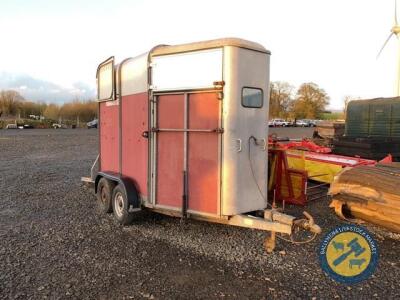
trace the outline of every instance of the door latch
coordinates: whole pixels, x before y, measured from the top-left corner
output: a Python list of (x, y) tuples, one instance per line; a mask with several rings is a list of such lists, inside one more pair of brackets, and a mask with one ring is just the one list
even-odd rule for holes
[(238, 147), (237, 152), (241, 152), (242, 150), (242, 140), (240, 139), (236, 139), (237, 143), (238, 143)]

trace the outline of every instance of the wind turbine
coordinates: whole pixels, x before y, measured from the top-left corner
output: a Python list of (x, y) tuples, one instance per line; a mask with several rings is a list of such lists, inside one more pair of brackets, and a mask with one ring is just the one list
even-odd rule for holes
[(397, 0), (394, 0), (395, 2), (394, 20), (394, 24), (392, 28), (391, 27), (391, 32), (388, 37), (384, 43), (377, 56), (377, 59), (391, 38), (393, 36), (397, 36), (396, 37), (398, 41), (398, 56), (397, 75), (395, 87), (395, 94), (396, 96), (400, 96), (400, 26), (398, 25), (397, 16)]

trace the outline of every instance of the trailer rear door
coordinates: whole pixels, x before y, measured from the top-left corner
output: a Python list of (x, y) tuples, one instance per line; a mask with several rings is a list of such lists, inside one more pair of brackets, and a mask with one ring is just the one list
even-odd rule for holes
[(153, 130), (155, 145), (155, 166), (154, 173), (155, 204), (160, 207), (168, 208), (185, 212), (215, 215), (219, 213), (220, 134), (219, 126), (220, 122), (220, 103), (217, 92), (197, 92), (191, 93), (161, 94), (156, 96), (156, 126)]

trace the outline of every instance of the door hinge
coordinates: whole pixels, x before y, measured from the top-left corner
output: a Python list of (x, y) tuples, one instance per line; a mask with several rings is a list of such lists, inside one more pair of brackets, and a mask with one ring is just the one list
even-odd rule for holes
[(221, 80), (223, 81), (214, 81), (213, 84), (215, 88), (223, 88), (225, 84), (225, 81)]

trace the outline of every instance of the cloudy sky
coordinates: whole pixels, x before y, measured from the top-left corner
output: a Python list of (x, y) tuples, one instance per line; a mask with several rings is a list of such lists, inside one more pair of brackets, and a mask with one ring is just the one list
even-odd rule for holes
[(398, 43), (396, 39), (391, 40), (377, 61), (376, 55), (389, 33), (394, 21), (394, 0), (318, 0), (208, 1), (188, 1), (84, 0), (0, 0), (0, 88), (17, 88), (31, 98), (61, 101), (67, 101), (77, 97), (86, 98), (93, 96), (95, 83), (95, 73), (98, 63), (114, 54), (118, 60), (147, 51), (156, 44), (172, 44), (224, 37), (239, 37), (259, 42), (272, 51), (271, 64), (271, 81), (283, 80), (297, 86), (303, 82), (315, 82), (327, 91), (331, 98), (331, 107), (340, 108), (346, 95), (363, 98), (393, 95), (396, 71)]

